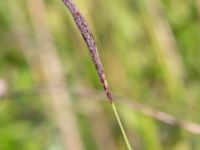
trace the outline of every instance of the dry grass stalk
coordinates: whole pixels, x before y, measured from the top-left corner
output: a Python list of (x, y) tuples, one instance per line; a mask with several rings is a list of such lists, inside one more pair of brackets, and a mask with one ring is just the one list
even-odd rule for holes
[[(29, 1), (28, 2), (29, 9), (31, 18), (34, 28), (34, 34), (36, 38), (36, 42), (33, 41), (30, 35), (30, 31), (28, 29), (24, 14), (23, 13), (16, 2), (9, 0), (8, 2), (10, 10), (8, 10), (11, 14), (12, 23), (16, 26), (12, 26), (14, 34), (15, 34), (25, 56), (29, 64), (34, 79), (38, 84), (42, 82), (44, 87), (46, 88), (45, 93), (39, 93), (40, 98), (44, 101), (44, 105), (46, 112), (48, 116), (55, 124), (59, 132), (65, 149), (76, 150), (82, 150), (83, 148), (81, 140), (79, 136), (78, 129), (76, 122), (75, 116), (73, 112), (68, 92), (65, 85), (58, 89), (53, 87), (54, 84), (63, 84), (65, 79), (63, 73), (59, 59), (56, 50), (55, 46), (53, 45), (52, 38), (47, 28), (48, 28), (45, 21), (45, 10), (43, 2), (39, 0)], [(40, 11), (35, 12), (38, 8)], [(17, 14), (18, 18), (15, 17)]]

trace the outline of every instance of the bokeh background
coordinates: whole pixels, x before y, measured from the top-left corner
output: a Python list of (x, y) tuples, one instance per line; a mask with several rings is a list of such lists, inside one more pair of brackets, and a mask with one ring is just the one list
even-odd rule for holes
[[(0, 0), (0, 150), (95, 150), (127, 150), (111, 107), (106, 98), (85, 44), (69, 12), (61, 0)], [(200, 68), (200, 0), (194, 0), (74, 0), (77, 6), (86, 19), (94, 35), (107, 78), (115, 97), (116, 104), (129, 138), (135, 150), (200, 150)]]

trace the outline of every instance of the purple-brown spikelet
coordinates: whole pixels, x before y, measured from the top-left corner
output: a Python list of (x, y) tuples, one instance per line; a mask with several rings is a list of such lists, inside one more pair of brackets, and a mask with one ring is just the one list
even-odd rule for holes
[(94, 63), (100, 79), (109, 100), (109, 102), (113, 103), (112, 102), (112, 95), (108, 84), (106, 80), (102, 65), (99, 57), (97, 47), (95, 43), (95, 41), (91, 32), (90, 31), (88, 26), (85, 20), (78, 10), (74, 3), (73, 4), (72, 0), (63, 0), (64, 4), (67, 6), (73, 17), (76, 24), (81, 32), (84, 39), (89, 49), (90, 53), (91, 56)]

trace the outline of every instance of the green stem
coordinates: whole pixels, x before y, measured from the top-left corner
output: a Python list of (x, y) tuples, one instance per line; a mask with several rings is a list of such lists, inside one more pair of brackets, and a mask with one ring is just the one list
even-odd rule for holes
[(130, 143), (128, 139), (125, 131), (121, 121), (119, 115), (115, 106), (114, 102), (112, 102), (112, 106), (114, 113), (119, 125), (121, 131), (123, 135), (123, 137), (125, 141), (126, 145), (128, 149), (128, 150), (132, 150)]

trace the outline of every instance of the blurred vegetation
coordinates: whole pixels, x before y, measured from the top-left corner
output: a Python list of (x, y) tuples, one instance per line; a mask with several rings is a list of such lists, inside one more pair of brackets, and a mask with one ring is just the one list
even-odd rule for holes
[[(71, 148), (92, 150), (96, 149), (121, 150), (126, 149), (122, 136), (109, 104), (103, 94), (101, 85), (85, 44), (67, 9), (61, 1), (47, 0), (43, 1), (37, 0), (0, 1), (0, 150), (60, 150), (65, 149), (71, 141), (64, 139), (70, 137), (67, 133), (68, 125), (72, 122), (71, 138), (73, 142)], [(128, 135), (132, 144), (136, 150), (200, 150), (200, 130), (199, 126), (200, 122), (200, 58), (200, 4), (199, 0), (125, 0), (109, 0), (105, 1), (95, 0), (74, 0), (78, 7), (86, 19), (93, 32), (110, 86), (115, 95), (117, 104)], [(164, 116), (158, 119), (160, 110), (175, 117), (175, 122)], [(64, 121), (65, 115), (70, 117)], [(177, 122), (184, 119), (184, 123)], [(189, 126), (192, 122), (195, 126)], [(153, 109), (154, 114), (149, 110)]]

